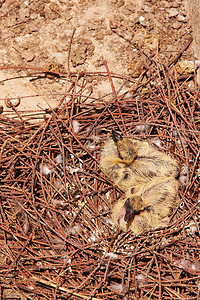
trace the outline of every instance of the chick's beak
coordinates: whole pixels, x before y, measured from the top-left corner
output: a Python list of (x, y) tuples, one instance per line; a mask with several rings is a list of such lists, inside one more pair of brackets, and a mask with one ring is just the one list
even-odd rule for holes
[(128, 223), (129, 222), (133, 219), (134, 215), (135, 215), (139, 212), (133, 208), (130, 203), (130, 199), (128, 198), (124, 204), (125, 214), (124, 218), (124, 222)]
[(113, 141), (116, 143), (124, 138), (120, 135), (120, 134), (116, 132), (112, 129), (112, 132), (111, 133)]

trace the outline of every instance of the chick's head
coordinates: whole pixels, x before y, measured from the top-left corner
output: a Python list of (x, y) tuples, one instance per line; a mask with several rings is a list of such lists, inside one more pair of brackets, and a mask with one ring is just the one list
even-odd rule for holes
[(113, 140), (115, 143), (116, 144), (119, 156), (125, 164), (129, 165), (132, 164), (137, 155), (137, 151), (132, 139), (122, 137), (121, 135), (113, 130), (112, 131), (112, 136)]
[(127, 198), (123, 204), (120, 200), (115, 206), (114, 211), (115, 219), (117, 219), (117, 223), (119, 224), (123, 224), (128, 226), (129, 223), (133, 220), (134, 216), (138, 214), (145, 209), (143, 201), (141, 197), (139, 196), (134, 196), (130, 198)]
[(133, 217), (141, 211), (144, 210), (144, 203), (141, 197), (139, 196), (134, 196), (132, 197), (127, 199), (124, 204), (125, 211), (124, 220), (127, 224), (128, 223), (133, 219)]

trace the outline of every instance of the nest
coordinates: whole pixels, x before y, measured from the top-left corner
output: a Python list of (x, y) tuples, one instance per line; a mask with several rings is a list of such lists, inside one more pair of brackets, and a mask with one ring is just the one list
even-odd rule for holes
[[(14, 292), (19, 298), (42, 299), (172, 299), (195, 299), (199, 297), (200, 284), (199, 239), (200, 233), (199, 222), (199, 184), (200, 168), (199, 163), (200, 145), (199, 126), (200, 118), (199, 113), (200, 103), (198, 99), (199, 92), (197, 88), (189, 89), (186, 80), (193, 78), (195, 74), (179, 79), (173, 71), (173, 64), (167, 66), (157, 56), (147, 62), (144, 61), (144, 68), (138, 80), (130, 76), (125, 81), (130, 85), (129, 92), (115, 91), (107, 98), (95, 99), (81, 95), (81, 86), (84, 74), (79, 77), (80, 92), (69, 93), (67, 97), (62, 98), (57, 108), (35, 113), (34, 118), (22, 112), (15, 115), (16, 111), (9, 117), (2, 115), (0, 119), (1, 133), (0, 137), (1, 145), (0, 159), (1, 165), (1, 187), (0, 191), (1, 199), (0, 229), (1, 247), (1, 289), (5, 299)], [(133, 135), (141, 139), (146, 139), (178, 160), (182, 168), (180, 190), (181, 205), (173, 213), (170, 224), (166, 228), (147, 232), (136, 237), (130, 232), (122, 232), (114, 224), (111, 217), (112, 206), (122, 194), (99, 169), (99, 157), (103, 143), (110, 134), (112, 128), (126, 135)], [(111, 82), (115, 75), (107, 74)]]

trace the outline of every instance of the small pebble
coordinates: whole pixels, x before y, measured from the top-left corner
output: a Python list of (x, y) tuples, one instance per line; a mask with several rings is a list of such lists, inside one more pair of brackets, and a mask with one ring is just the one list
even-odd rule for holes
[(171, 9), (167, 9), (167, 10), (169, 17), (169, 18), (174, 17), (178, 15), (178, 13), (177, 9), (173, 8), (169, 8)]

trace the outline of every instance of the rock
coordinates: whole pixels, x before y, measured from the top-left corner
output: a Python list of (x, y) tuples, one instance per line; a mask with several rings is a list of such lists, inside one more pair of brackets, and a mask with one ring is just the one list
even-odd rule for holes
[(167, 10), (169, 17), (169, 18), (174, 17), (178, 15), (178, 13), (177, 9), (173, 8), (169, 8), (171, 9), (167, 9)]
[(23, 58), (28, 62), (29, 62), (33, 61), (35, 57), (35, 53), (31, 51), (27, 51), (23, 53), (22, 58)]
[(187, 22), (187, 18), (182, 15), (178, 15), (177, 18), (178, 21), (181, 22)]

